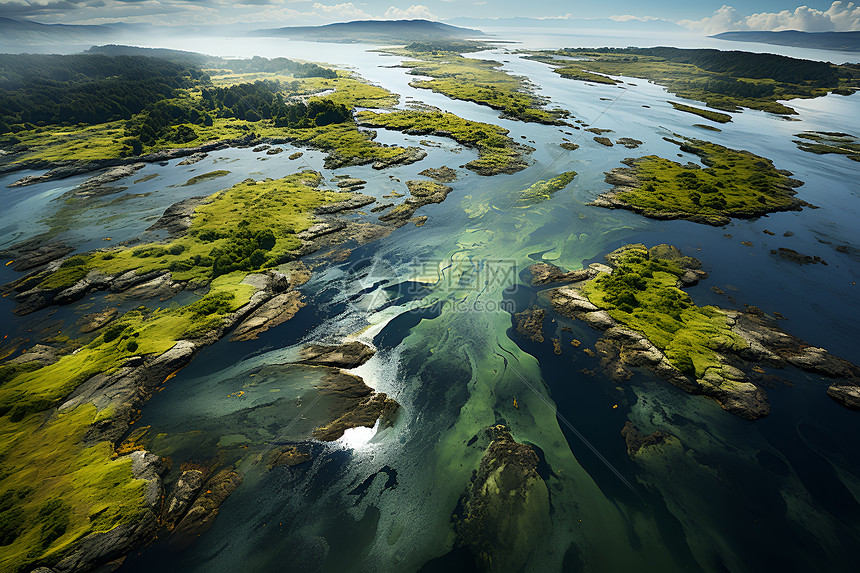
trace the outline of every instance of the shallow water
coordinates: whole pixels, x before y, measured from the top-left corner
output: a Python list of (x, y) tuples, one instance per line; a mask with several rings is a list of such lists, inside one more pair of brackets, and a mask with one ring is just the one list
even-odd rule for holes
[[(159, 542), (128, 559), (120, 571), (182, 570), (427, 571), (469, 569), (468, 560), (454, 550), (450, 521), (486, 446), (471, 441), (486, 425), (506, 423), (517, 440), (534, 445), (548, 469), (552, 527), (532, 547), (527, 570), (749, 571), (775, 568), (852, 570), (860, 532), (860, 463), (853, 448), (860, 433), (860, 417), (828, 399), (823, 379), (795, 371), (774, 372), (791, 384), (768, 389), (774, 413), (752, 424), (723, 411), (713, 402), (640, 374), (621, 384), (580, 371), (597, 369), (597, 360), (573, 349), (571, 338), (592, 347), (599, 334), (578, 322), (571, 333), (555, 332), (563, 323), (546, 323), (546, 337), (561, 337), (563, 352), (516, 337), (504, 300), (524, 309), (535, 294), (516, 279), (525, 266), (543, 259), (576, 270), (626, 242), (671, 243), (703, 261), (710, 278), (688, 291), (697, 303), (739, 308), (748, 303), (785, 316), (784, 330), (856, 363), (860, 360), (856, 345), (860, 262), (833, 247), (858, 244), (858, 164), (840, 156), (805, 154), (791, 142), (791, 135), (807, 129), (860, 132), (859, 95), (793, 102), (802, 121), (794, 122), (746, 110), (718, 133), (691, 127), (702, 119), (673, 110), (666, 100), (681, 101), (657, 86), (631, 78), (622, 86), (594, 86), (562, 79), (546, 66), (500, 50), (483, 56), (506, 60), (505, 68), (530, 78), (540, 93), (588, 124), (645, 142), (639, 149), (605, 148), (581, 131), (499, 119), (491, 109), (407, 86), (411, 77), (391, 66), (398, 59), (348, 46), (267, 41), (259, 44), (222, 43), (218, 54), (302, 57), (345, 65), (392, 90), (471, 119), (502, 125), (535, 149), (532, 166), (517, 174), (485, 178), (462, 169), (446, 202), (421, 209), (430, 219), (422, 229), (407, 224), (384, 239), (356, 249), (345, 263), (319, 262), (312, 280), (302, 288), (308, 303), (294, 318), (248, 343), (223, 340), (207, 348), (146, 404), (139, 425), (151, 425), (152, 449), (175, 462), (210, 458), (216, 451), (247, 442), (255, 455), (232, 454), (246, 481), (222, 506), (215, 526), (184, 551)], [(606, 211), (585, 204), (606, 188), (602, 175), (626, 157), (653, 154), (676, 159), (678, 147), (663, 140), (674, 132), (760, 153), (805, 182), (799, 196), (818, 207), (715, 228), (682, 221), (656, 222), (625, 211)], [(330, 176), (346, 173), (369, 181), (364, 192), (380, 198), (427, 167), (464, 165), (476, 155), (446, 139), (380, 131), (378, 141), (391, 144), (439, 143), (422, 162), (377, 172), (368, 166), (325, 171), (321, 153), (308, 150), (299, 162), (286, 160), (292, 148), (272, 158), (244, 149), (226, 149), (188, 167), (149, 165), (121, 184), (128, 190), (96, 201), (60, 236), (81, 250), (139, 236), (173, 201), (218, 190), (246, 178), (280, 177), (307, 166)], [(268, 470), (255, 457), (259, 449), (290, 442), (313, 424), (317, 406), (305, 397), (314, 373), (290, 365), (301, 342), (341, 340), (351, 336), (376, 345), (377, 355), (354, 372), (402, 405), (396, 425), (381, 431), (355, 431), (333, 444), (314, 444), (312, 463)], [(15, 176), (0, 179), (2, 199), (14, 203), (16, 215), (0, 217), (0, 247), (42, 232), (37, 220), (64, 208), (58, 198), (80, 181), (76, 179), (16, 189), (4, 188)], [(636, 464), (629, 459), (620, 430), (629, 419), (645, 433), (660, 429), (678, 436), (684, 448), (673, 457)], [(518, 190), (571, 169), (579, 172), (573, 183), (546, 202), (525, 209), (515, 203)], [(824, 258), (828, 266), (799, 267), (769, 254), (780, 245)], [(230, 176), (182, 188), (190, 177), (218, 169), (231, 170)], [(582, 145), (572, 153), (557, 147), (564, 136)], [(708, 289), (713, 285), (725, 290), (735, 302)], [(134, 184), (149, 173), (159, 177)], [(677, 161), (698, 161), (684, 153)]]

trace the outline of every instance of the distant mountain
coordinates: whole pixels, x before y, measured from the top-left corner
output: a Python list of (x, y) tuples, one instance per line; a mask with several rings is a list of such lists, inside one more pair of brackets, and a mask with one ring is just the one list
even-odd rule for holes
[(743, 31), (727, 32), (715, 35), (710, 37), (731, 41), (738, 41), (818, 49), (855, 52), (860, 52), (860, 31), (842, 32), (818, 32), (814, 33), (790, 30), (774, 32), (764, 31)]
[(118, 31), (107, 26), (95, 25), (80, 25), (46, 24), (29, 21), (23, 21), (0, 17), (0, 44), (15, 43), (24, 45), (59, 42), (85, 42), (97, 39), (107, 39), (117, 35)]
[(357, 21), (316, 26), (289, 27), (255, 30), (249, 35), (284, 37), (295, 40), (319, 41), (347, 43), (363, 42), (368, 43), (388, 43), (401, 44), (427, 40), (475, 38), (484, 36), (483, 32), (473, 29), (462, 28), (446, 24), (424, 20), (403, 20), (381, 21)]
[(483, 28), (539, 28), (550, 29), (554, 31), (563, 30), (568, 32), (602, 30), (630, 30), (646, 32), (664, 32), (689, 33), (689, 30), (667, 20), (657, 19), (640, 20), (635, 18), (627, 20), (617, 20), (609, 18), (550, 18), (544, 19), (524, 17), (496, 18), (473, 18), (464, 17), (451, 19), (450, 23), (460, 26), (479, 26)]

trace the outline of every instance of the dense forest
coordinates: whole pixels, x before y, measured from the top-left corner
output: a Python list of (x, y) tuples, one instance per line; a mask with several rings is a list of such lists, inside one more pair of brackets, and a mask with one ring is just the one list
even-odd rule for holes
[[(193, 123), (211, 123), (209, 112), (222, 116), (251, 120), (285, 118), (280, 121), (285, 125), (292, 125), (305, 118), (311, 126), (342, 121), (344, 110), (336, 106), (307, 111), (285, 106), (275, 93), (278, 86), (249, 84), (227, 88), (203, 89), (209, 96), (203, 108), (185, 107), (179, 116), (175, 105), (164, 101), (177, 97), (179, 89), (212, 85), (202, 67), (228, 68), (238, 73), (257, 71), (272, 71), (291, 74), (297, 77), (336, 77), (335, 71), (312, 64), (305, 64), (282, 58), (269, 59), (257, 57), (247, 60), (226, 60), (189, 52), (108, 46), (114, 54), (93, 53), (73, 55), (0, 55), (0, 135), (42, 125), (87, 123), (92, 124), (131, 118), (146, 111), (143, 123), (150, 122), (150, 129), (139, 128), (140, 134), (161, 132), (167, 116)], [(191, 135), (186, 132), (167, 139), (181, 141)]]
[(243, 60), (229, 59), (192, 52), (159, 48), (145, 48), (116, 45), (107, 45), (91, 47), (86, 53), (101, 54), (112, 56), (144, 56), (155, 57), (182, 64), (207, 69), (229, 70), (235, 73), (254, 73), (258, 72), (281, 73), (299, 78), (312, 77), (319, 77), (332, 79), (336, 77), (336, 71), (310, 63), (302, 63), (281, 57), (269, 59), (258, 56)]
[(26, 125), (93, 123), (130, 118), (150, 104), (175, 95), (177, 89), (191, 87), (206, 76), (199, 69), (159, 59), (128, 56), (110, 57), (102, 55), (36, 55), (32, 54), (10, 55), (0, 55), (0, 133), (25, 129)]
[(239, 119), (254, 122), (264, 119), (273, 120), (276, 127), (305, 128), (345, 122), (352, 118), (350, 108), (327, 99), (313, 100), (307, 102), (285, 103), (280, 91), (281, 83), (274, 81), (259, 81), (226, 87), (204, 87), (201, 99), (182, 98), (160, 101), (152, 105), (128, 122), (125, 135), (136, 139), (129, 142), (134, 153), (139, 154), (143, 145), (150, 145), (160, 140), (183, 143), (197, 138), (195, 131), (186, 124), (213, 125), (213, 117)]

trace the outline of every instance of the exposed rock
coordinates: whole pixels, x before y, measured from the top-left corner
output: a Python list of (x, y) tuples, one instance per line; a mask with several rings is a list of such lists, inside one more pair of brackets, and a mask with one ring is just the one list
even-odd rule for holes
[(191, 165), (203, 160), (209, 155), (204, 152), (199, 153), (195, 153), (191, 155), (182, 161), (181, 161), (176, 165), (182, 166)]
[(110, 307), (100, 312), (84, 315), (78, 322), (80, 325), (80, 333), (88, 333), (97, 330), (101, 328), (113, 320), (118, 314), (118, 309)]
[(302, 240), (309, 241), (325, 235), (333, 233), (342, 230), (346, 227), (346, 223), (342, 221), (334, 220), (320, 222), (313, 225), (304, 231), (300, 232), (296, 236)]
[(634, 457), (641, 449), (665, 443), (675, 437), (672, 435), (658, 430), (650, 434), (645, 434), (639, 431), (631, 421), (627, 421), (621, 432), (624, 437), (626, 442), (628, 455)]
[(28, 350), (15, 358), (8, 361), (7, 364), (23, 364), (33, 362), (38, 362), (43, 365), (49, 365), (55, 363), (59, 358), (59, 351), (55, 348), (41, 344), (37, 344)]
[(429, 168), (422, 171), (418, 174), (430, 178), (442, 183), (450, 183), (457, 180), (457, 176), (456, 171), (446, 166), (443, 166), (439, 168)]
[(243, 321), (235, 330), (230, 340), (237, 341), (255, 340), (263, 332), (293, 318), (298, 311), (305, 306), (300, 291), (291, 290), (287, 292), (277, 295), (262, 305)]
[(489, 427), (485, 432), (491, 440), (469, 485), (463, 505), (463, 515), (454, 517), (454, 526), (458, 545), (469, 547), (477, 563), (485, 570), (520, 571), (543, 536), (548, 534), (551, 529), (549, 495), (547, 487), (537, 470), (539, 459), (531, 446), (515, 442), (506, 426)]
[(303, 152), (296, 152), (287, 157), (291, 160), (295, 160), (298, 159), (303, 156)]
[(174, 529), (172, 541), (176, 545), (185, 546), (204, 533), (213, 525), (221, 504), (242, 484), (242, 475), (232, 467), (220, 471), (206, 483), (206, 491), (199, 495), (183, 518)]
[(98, 197), (122, 191), (126, 189), (125, 187), (109, 187), (108, 184), (124, 178), (132, 176), (136, 172), (144, 167), (145, 163), (133, 163), (135, 164), (117, 166), (110, 169), (103, 173), (88, 179), (71, 191), (73, 195), (82, 198)]
[(811, 256), (802, 254), (792, 249), (783, 247), (780, 247), (776, 250), (770, 250), (771, 254), (780, 256), (781, 258), (800, 265), (813, 264), (820, 264), (827, 265), (826, 261), (817, 256)]
[(353, 341), (338, 345), (310, 345), (303, 347), (300, 353), (300, 362), (305, 364), (349, 369), (357, 367), (368, 361), (375, 353), (374, 349), (358, 341)]
[(178, 479), (164, 505), (163, 516), (164, 523), (170, 528), (174, 527), (185, 514), (191, 504), (201, 491), (204, 484), (205, 476), (202, 471), (195, 469), (183, 471)]
[(253, 148), (251, 152), (259, 153), (268, 150), (271, 146), (267, 144), (262, 144), (264, 145), (259, 145)]
[(192, 216), (195, 209), (206, 201), (207, 197), (194, 197), (176, 203), (167, 208), (164, 213), (147, 231), (166, 230), (169, 237), (176, 237), (183, 234), (190, 228), (192, 221)]
[(275, 147), (266, 151), (266, 155), (271, 156), (279, 154), (283, 152), (283, 148), (279, 147)]
[(860, 410), (860, 385), (849, 383), (837, 383), (830, 386), (827, 391), (828, 396), (845, 407), (854, 410)]
[(357, 194), (344, 201), (336, 203), (320, 206), (314, 209), (314, 213), (320, 215), (337, 213), (342, 211), (360, 208), (373, 203), (377, 200), (374, 197), (361, 194)]
[(53, 298), (53, 304), (62, 305), (77, 301), (90, 292), (107, 288), (113, 277), (105, 274), (97, 269), (93, 269), (82, 279), (72, 286), (57, 293)]
[(639, 147), (644, 142), (631, 138), (623, 137), (616, 140), (616, 144), (622, 145), (628, 149), (634, 149)]
[(159, 299), (163, 301), (171, 298), (181, 291), (185, 287), (181, 283), (177, 283), (172, 280), (170, 272), (166, 272), (150, 280), (134, 286), (125, 290), (119, 294), (112, 294), (108, 296), (112, 300), (124, 301), (135, 300)]
[(362, 188), (366, 185), (367, 181), (356, 178), (349, 177), (338, 180), (337, 187), (345, 191), (356, 191)]
[(514, 319), (516, 327), (516, 331), (521, 335), (529, 338), (533, 341), (539, 343), (544, 341), (543, 328), (543, 323), (546, 313), (544, 309), (536, 308), (531, 308), (519, 313), (514, 314)]
[(327, 374), (318, 388), (321, 394), (328, 399), (331, 422), (314, 430), (314, 438), (323, 441), (333, 441), (339, 439), (347, 429), (358, 427), (372, 428), (379, 420), (381, 428), (392, 425), (399, 404), (382, 393), (377, 393), (367, 386), (360, 377), (334, 370)]
[(57, 241), (45, 244), (38, 237), (33, 239), (16, 244), (9, 248), (0, 252), (0, 258), (9, 258), (14, 260), (13, 269), (19, 272), (27, 271), (40, 267), (74, 252), (74, 248), (61, 241)]
[(576, 271), (566, 272), (560, 268), (554, 265), (546, 263), (536, 263), (527, 268), (531, 275), (530, 284), (533, 286), (540, 286), (555, 283), (564, 283), (577, 282), (591, 278), (595, 274), (593, 270), (589, 269), (581, 269)]
[(274, 467), (283, 466), (290, 467), (304, 463), (311, 459), (311, 455), (300, 450), (295, 446), (287, 445), (273, 450), (270, 454), (266, 467), (270, 469)]

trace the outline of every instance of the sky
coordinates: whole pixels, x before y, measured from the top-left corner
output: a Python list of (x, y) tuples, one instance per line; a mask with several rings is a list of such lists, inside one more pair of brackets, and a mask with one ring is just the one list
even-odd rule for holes
[(667, 20), (704, 35), (730, 30), (766, 30), (841, 31), (860, 30), (860, 1), (808, 1), (804, 6), (790, 0), (607, 0), (601, 3), (590, 0), (540, 0), (529, 2), (521, 0), (420, 0), (420, 4), (382, 0), (343, 2), (336, 0), (8, 0), (0, 0), (0, 17), (31, 20), (45, 23), (94, 24), (113, 22), (150, 23), (161, 25), (182, 24), (223, 24), (262, 22), (268, 25), (313, 25), (361, 19), (395, 19), (418, 18), (443, 21), (460, 17), (483, 18), (525, 17), (558, 19), (609, 18), (619, 22), (634, 20)]

